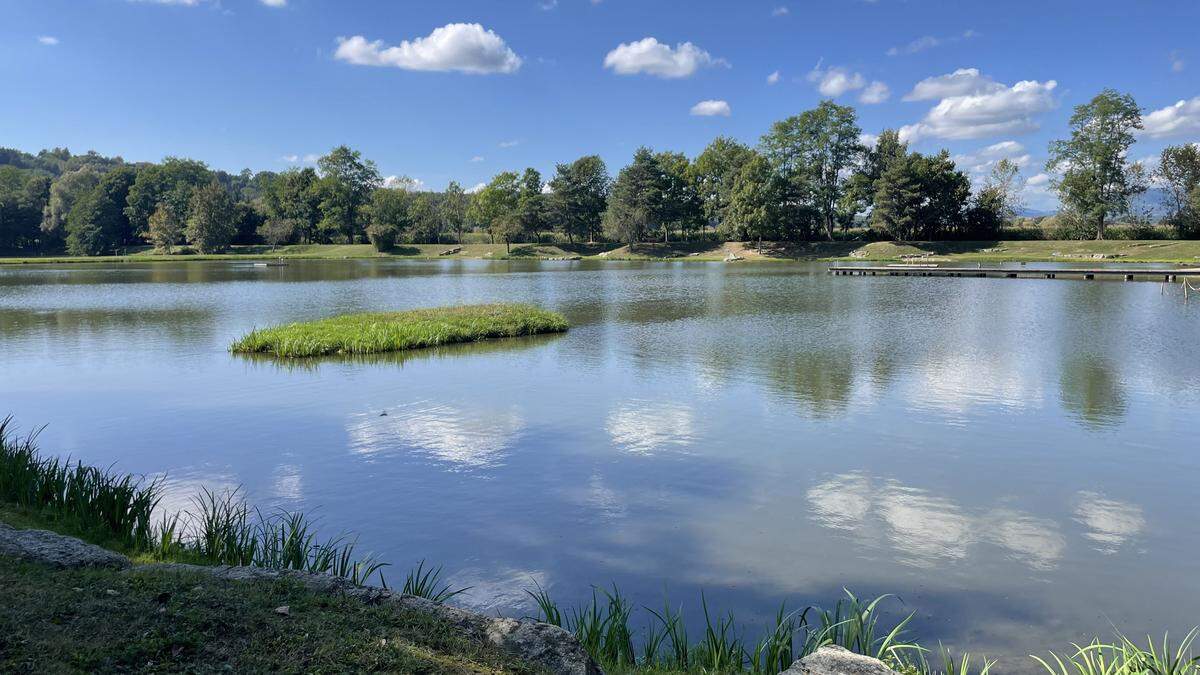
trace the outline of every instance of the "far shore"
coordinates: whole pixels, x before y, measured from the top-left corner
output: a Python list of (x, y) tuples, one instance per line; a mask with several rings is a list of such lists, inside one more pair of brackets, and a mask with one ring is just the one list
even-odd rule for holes
[(82, 263), (301, 260), (360, 260), (369, 259), (422, 260), (544, 260), (687, 261), (708, 262), (732, 260), (739, 262), (796, 261), (900, 261), (918, 258), (931, 262), (1118, 262), (1194, 264), (1200, 262), (1200, 240), (1000, 240), (988, 241), (886, 242), (843, 241), (817, 242), (741, 242), (646, 242), (634, 246), (611, 244), (515, 244), (507, 251), (505, 244), (403, 244), (388, 252), (378, 252), (370, 244), (302, 244), (274, 247), (259, 245), (233, 246), (224, 254), (202, 255), (186, 253), (164, 254), (146, 246), (123, 255), (82, 257), (61, 255), (0, 257), (0, 265)]

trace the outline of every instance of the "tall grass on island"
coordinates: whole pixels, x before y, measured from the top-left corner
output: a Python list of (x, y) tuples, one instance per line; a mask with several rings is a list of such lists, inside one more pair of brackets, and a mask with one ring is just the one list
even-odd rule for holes
[[(139, 561), (164, 561), (216, 565), (246, 565), (329, 574), (363, 585), (376, 575), (385, 588), (384, 564), (371, 557), (355, 559), (355, 541), (347, 535), (318, 540), (313, 520), (301, 513), (280, 510), (267, 514), (248, 506), (238, 490), (219, 492), (204, 489), (192, 499), (192, 508), (177, 514), (159, 514), (165, 479), (148, 480), (63, 459), (41, 457), (36, 446), (37, 432), (18, 437), (12, 430), (11, 418), (0, 419), (0, 520), (13, 520), (17, 526), (42, 526), (124, 552)], [(682, 607), (664, 601), (662, 608), (638, 607), (615, 586), (593, 589), (589, 603), (564, 610), (536, 581), (534, 590), (527, 590), (537, 608), (537, 619), (572, 632), (587, 652), (609, 673), (727, 673), (774, 674), (823, 646), (834, 645), (884, 661), (903, 675), (988, 675), (995, 662), (969, 654), (956, 656), (943, 646), (931, 650), (906, 637), (914, 612), (893, 621), (886, 619), (884, 602), (899, 602), (888, 595), (863, 600), (849, 591), (829, 609), (812, 606), (790, 611), (782, 604), (772, 621), (757, 639), (750, 639), (732, 615), (715, 612), (701, 593), (702, 631), (690, 636)], [(1200, 675), (1200, 657), (1193, 653), (1198, 634), (1195, 628), (1175, 645), (1165, 635), (1159, 643), (1147, 638), (1144, 646), (1119, 634), (1111, 642), (1096, 640), (1066, 652), (1032, 657), (1049, 675)], [(442, 569), (421, 562), (407, 574), (400, 592), (443, 602), (467, 591), (442, 581)], [(647, 618), (643, 629), (637, 629), (639, 609)]]
[(500, 338), (564, 332), (569, 324), (561, 314), (523, 304), (490, 304), (413, 310), (400, 312), (352, 314), (252, 331), (230, 347), (234, 353), (267, 353), (282, 357), (304, 357), (373, 354)]

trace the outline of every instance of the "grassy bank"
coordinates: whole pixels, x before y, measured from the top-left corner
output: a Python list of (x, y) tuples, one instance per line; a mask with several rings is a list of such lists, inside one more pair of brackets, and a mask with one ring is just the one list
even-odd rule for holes
[[(1189, 264), (1200, 264), (1200, 240), (1066, 240), (1016, 240), (1012, 241), (876, 243), (849, 241), (823, 242), (765, 242), (760, 246), (751, 242), (646, 242), (634, 246), (611, 244), (518, 244), (509, 253), (503, 244), (436, 244), (402, 245), (386, 253), (379, 253), (370, 245), (313, 244), (282, 246), (276, 249), (266, 246), (234, 246), (226, 253), (217, 255), (161, 254), (147, 247), (122, 256), (73, 257), (69, 256), (0, 257), (0, 264), (47, 264), (125, 262), (233, 261), (322, 259), (327, 260), (389, 259), (403, 260), (460, 259), (509, 260), (588, 259), (622, 261), (678, 260), (711, 262), (724, 260), (731, 255), (746, 261), (844, 260), (896, 261), (912, 256), (933, 256), (950, 261), (979, 262), (1126, 261)], [(460, 249), (449, 255), (439, 254), (456, 248)]]
[(401, 312), (353, 314), (253, 331), (233, 344), (230, 349), (236, 353), (266, 353), (284, 357), (307, 357), (338, 354), (354, 355), (382, 353), (498, 338), (525, 336), (566, 331), (569, 325), (560, 314), (521, 304), (500, 304), (414, 310)]
[[(0, 672), (214, 672), (227, 668), (235, 672), (314, 672), (517, 673), (534, 671), (494, 649), (464, 638), (453, 627), (423, 613), (370, 605), (355, 599), (315, 593), (292, 581), (253, 583), (220, 580), (204, 574), (135, 568), (132, 572), (108, 570), (53, 570), (0, 557)], [(286, 605), (287, 615), (275, 610)]]

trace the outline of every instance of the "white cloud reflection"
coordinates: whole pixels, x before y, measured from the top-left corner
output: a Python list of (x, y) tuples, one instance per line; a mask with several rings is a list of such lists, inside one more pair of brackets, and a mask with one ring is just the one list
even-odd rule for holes
[(1048, 570), (1055, 567), (1066, 551), (1065, 539), (1054, 522), (1009, 509), (995, 509), (971, 514), (952, 500), (890, 480), (879, 483), (862, 474), (852, 473), (835, 476), (809, 489), (806, 495), (814, 522), (826, 527), (852, 532), (869, 539), (881, 538), (900, 554), (900, 561), (913, 566), (926, 568), (968, 558), (976, 544), (990, 544), (1002, 548), (1011, 558), (1038, 570)]
[(614, 444), (631, 453), (648, 455), (668, 450), (682, 450), (693, 443), (695, 422), (693, 413), (690, 408), (678, 404), (641, 401), (627, 401), (611, 412), (606, 423), (606, 429)]
[(1106, 554), (1114, 553), (1129, 540), (1141, 533), (1145, 526), (1145, 521), (1141, 508), (1127, 503), (1109, 499), (1095, 492), (1080, 491), (1074, 512), (1076, 520), (1088, 529), (1083, 535), (1095, 544), (1097, 549)]
[(353, 415), (347, 426), (353, 452), (364, 455), (372, 455), (390, 452), (416, 451), (459, 468), (472, 469), (492, 467), (500, 463), (505, 452), (526, 424), (517, 408), (467, 410), (450, 405), (419, 402), (388, 411), (386, 417), (376, 413), (362, 413)]

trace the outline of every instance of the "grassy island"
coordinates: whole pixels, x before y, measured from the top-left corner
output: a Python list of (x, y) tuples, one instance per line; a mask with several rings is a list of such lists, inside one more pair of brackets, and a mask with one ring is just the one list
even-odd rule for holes
[(253, 331), (232, 345), (231, 350), (236, 353), (266, 353), (284, 357), (309, 357), (342, 354), (353, 355), (382, 353), (499, 338), (563, 332), (569, 328), (566, 319), (560, 314), (524, 304), (495, 304), (379, 313), (353, 314)]

